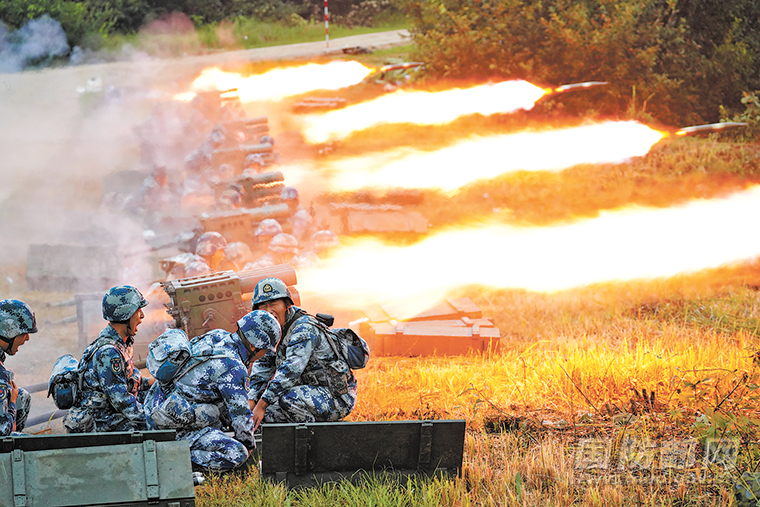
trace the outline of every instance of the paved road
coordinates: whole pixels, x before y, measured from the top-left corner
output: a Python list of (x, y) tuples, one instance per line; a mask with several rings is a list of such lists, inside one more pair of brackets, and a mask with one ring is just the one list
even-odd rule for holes
[[(0, 75), (0, 221), (0, 257), (6, 262), (24, 262), (28, 243), (58, 240), (56, 233), (70, 229), (72, 219), (80, 229), (96, 219), (86, 213), (99, 203), (102, 176), (114, 171), (134, 168), (137, 152), (134, 130), (147, 116), (146, 101), (127, 101), (97, 108), (93, 111), (86, 109), (87, 98), (80, 97), (76, 90), (93, 77), (101, 78), (104, 87), (109, 85), (142, 93), (157, 90), (177, 91), (177, 82), (193, 77), (204, 67), (254, 61), (290, 60), (339, 53), (344, 46), (362, 46), (376, 49), (407, 44), (411, 41), (406, 30), (343, 37), (330, 41), (328, 50), (324, 41), (169, 59), (146, 58), (133, 61), (98, 64)], [(76, 214), (82, 208), (83, 216)]]

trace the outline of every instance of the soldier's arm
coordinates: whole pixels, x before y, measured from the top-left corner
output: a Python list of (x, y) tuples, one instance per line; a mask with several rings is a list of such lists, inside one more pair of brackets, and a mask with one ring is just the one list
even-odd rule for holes
[(231, 360), (227, 362), (229, 368), (224, 374), (219, 376), (219, 382), (217, 388), (225, 404), (232, 422), (231, 424), (236, 439), (250, 449), (254, 449), (255, 445), (253, 434), (253, 424), (252, 413), (248, 404), (248, 393), (250, 386), (247, 369), (241, 363), (237, 364)]
[(11, 385), (0, 381), (0, 436), (9, 436), (15, 429), (16, 407), (15, 401), (11, 401)]
[(276, 365), (276, 355), (270, 351), (267, 351), (266, 355), (253, 363), (251, 366), (250, 381), (250, 387), (248, 395), (249, 400), (257, 401), (261, 396), (272, 376), (275, 371)]
[(300, 378), (313, 352), (315, 343), (318, 338), (317, 332), (318, 328), (306, 318), (302, 318), (293, 325), (291, 332), (291, 339), (286, 348), (284, 361), (276, 371), (273, 377), (269, 382), (266, 389), (261, 397), (265, 402), (271, 405), (285, 392), (294, 386), (300, 384)]
[(126, 364), (123, 357), (115, 347), (107, 346), (97, 351), (93, 362), (95, 371), (102, 389), (114, 409), (133, 421), (145, 421), (145, 416), (141, 406), (132, 392), (128, 391), (128, 386), (125, 368)]

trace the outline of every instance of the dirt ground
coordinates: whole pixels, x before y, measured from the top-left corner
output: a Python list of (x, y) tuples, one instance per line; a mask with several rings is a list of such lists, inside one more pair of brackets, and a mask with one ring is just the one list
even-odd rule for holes
[[(344, 46), (360, 46), (377, 49), (410, 43), (406, 30), (356, 36), (331, 40), (328, 51), (325, 41), (166, 60), (148, 58), (125, 62), (90, 65), (0, 75), (0, 233), (0, 298), (21, 298), (33, 306), (38, 317), (40, 331), (15, 356), (7, 359), (6, 366), (14, 372), (19, 386), (47, 381), (54, 359), (65, 353), (78, 354), (76, 312), (72, 294), (31, 291), (26, 287), (25, 270), (29, 245), (71, 243), (97, 234), (121, 236), (119, 245), (139, 239), (141, 228), (102, 204), (103, 178), (115, 172), (134, 169), (139, 166), (140, 150), (134, 129), (148, 116), (151, 100), (162, 94), (175, 94), (203, 68), (213, 65), (234, 65), (240, 62), (306, 59), (327, 54), (339, 54)], [(122, 90), (118, 100), (94, 103), (89, 94), (77, 92), (92, 78), (100, 80), (102, 87)], [(34, 396), (33, 415), (53, 408), (42, 392)], [(282, 157), (287, 158), (287, 150), (278, 145)], [(262, 115), (261, 111), (247, 111), (249, 116)]]

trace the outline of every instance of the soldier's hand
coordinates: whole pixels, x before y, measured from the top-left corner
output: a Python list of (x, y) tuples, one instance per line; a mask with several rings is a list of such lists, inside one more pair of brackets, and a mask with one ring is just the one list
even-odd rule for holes
[(268, 404), (261, 398), (257, 403), (253, 410), (254, 431), (258, 428), (264, 417)]
[(16, 404), (17, 399), (19, 391), (19, 389), (16, 384), (14, 380), (11, 380), (10, 383), (11, 386), (10, 401)]

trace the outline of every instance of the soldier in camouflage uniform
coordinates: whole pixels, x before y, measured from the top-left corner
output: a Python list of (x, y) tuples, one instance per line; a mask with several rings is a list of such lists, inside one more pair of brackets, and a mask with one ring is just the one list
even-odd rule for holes
[(37, 332), (36, 319), (34, 314), (30, 307), (21, 301), (13, 299), (0, 300), (0, 436), (8, 436), (15, 432), (22, 432), (29, 412), (31, 401), (30, 394), (23, 389), (18, 388), (13, 380), (13, 374), (4, 367), (6, 355), (15, 355), (19, 347), (29, 339), (29, 334)]
[(103, 297), (102, 306), (103, 318), (110, 323), (101, 332), (98, 338), (85, 349), (79, 367), (84, 373), (80, 398), (64, 419), (64, 425), (69, 433), (92, 432), (132, 431), (147, 429), (142, 406), (137, 396), (150, 388), (150, 380), (142, 377), (138, 368), (134, 368), (131, 349), (137, 329), (144, 317), (143, 309), (148, 303), (137, 288), (127, 285), (112, 287)]
[(252, 304), (254, 309), (265, 310), (276, 318), (282, 327), (282, 338), (274, 354), (268, 354), (253, 364), (251, 371), (251, 389), (249, 393), (249, 402), (253, 407), (253, 416), (256, 428), (262, 422), (278, 422), (295, 423), (337, 421), (347, 416), (354, 408), (357, 397), (357, 381), (346, 363), (334, 353), (315, 318), (294, 305), (287, 287), (279, 278), (267, 278), (259, 281), (254, 289)]
[[(151, 344), (147, 362), (148, 368), (158, 381), (153, 386), (146, 397), (145, 408), (149, 427), (159, 429), (177, 429), (177, 440), (187, 440), (190, 445), (192, 463), (195, 470), (215, 470), (223, 472), (245, 469), (250, 450), (255, 447), (252, 414), (246, 398), (249, 388), (248, 365), (267, 351), (274, 351), (280, 336), (280, 327), (275, 318), (263, 311), (252, 311), (238, 321), (238, 331), (231, 333), (220, 329), (212, 330), (188, 342), (183, 331), (169, 330)], [(224, 427), (232, 427), (234, 438), (223, 433)]]

